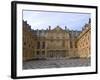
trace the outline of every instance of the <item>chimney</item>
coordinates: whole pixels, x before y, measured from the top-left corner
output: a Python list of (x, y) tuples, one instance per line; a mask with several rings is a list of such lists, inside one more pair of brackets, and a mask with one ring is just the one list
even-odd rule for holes
[(27, 25), (27, 21), (24, 21), (24, 24)]
[(49, 26), (49, 30), (51, 30), (51, 26)]
[(27, 21), (24, 21), (23, 19), (23, 25), (26, 26), (27, 25)]
[(89, 17), (89, 25), (91, 23), (91, 19)]
[(67, 30), (67, 26), (65, 26), (65, 30)]

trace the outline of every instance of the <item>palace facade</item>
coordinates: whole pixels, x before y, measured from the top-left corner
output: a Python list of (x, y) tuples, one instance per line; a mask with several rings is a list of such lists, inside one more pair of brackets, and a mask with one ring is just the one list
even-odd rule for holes
[(86, 23), (85, 25), (82, 30), (82, 31), (73, 30), (69, 30), (65, 25), (65, 29), (63, 29), (59, 26), (58, 26), (53, 29), (52, 30), (50, 25), (47, 30), (37, 30), (39, 29), (35, 30), (31, 29), (31, 26), (26, 22), (28, 21), (23, 21), (23, 60), (26, 61), (24, 60), (40, 59), (61, 59), (78, 58), (89, 58), (90, 56), (91, 46), (90, 41), (91, 43), (91, 24), (90, 19), (87, 25)]

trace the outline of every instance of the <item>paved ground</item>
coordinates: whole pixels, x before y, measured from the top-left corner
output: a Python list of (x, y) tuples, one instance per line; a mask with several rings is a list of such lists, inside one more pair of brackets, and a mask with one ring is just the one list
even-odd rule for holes
[(37, 60), (31, 61), (23, 62), (23, 69), (38, 69), (41, 68), (39, 69), (44, 68), (55, 68), (68, 67), (73, 67), (86, 66), (90, 66), (90, 59), (68, 59), (66, 60)]

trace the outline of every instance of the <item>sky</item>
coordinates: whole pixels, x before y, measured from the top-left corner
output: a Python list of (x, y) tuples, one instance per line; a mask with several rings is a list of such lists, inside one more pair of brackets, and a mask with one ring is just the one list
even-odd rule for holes
[(24, 10), (23, 13), (23, 19), (25, 22), (26, 20), (28, 24), (32, 26), (30, 27), (35, 30), (38, 29), (47, 29), (50, 25), (52, 30), (53, 29), (57, 26), (59, 26), (63, 29), (65, 29), (65, 27), (66, 25), (68, 29), (73, 30), (82, 30), (82, 26), (83, 28), (86, 23), (88, 23), (90, 17), (91, 19), (91, 14), (87, 13), (77, 13), (65, 12), (67, 13), (63, 12), (53, 12), (39, 11), (34, 11)]

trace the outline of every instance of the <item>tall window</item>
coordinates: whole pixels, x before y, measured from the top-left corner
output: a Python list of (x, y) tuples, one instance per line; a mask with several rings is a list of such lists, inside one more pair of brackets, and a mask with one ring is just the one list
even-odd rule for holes
[(73, 48), (72, 41), (70, 41), (70, 48)]
[(37, 49), (40, 49), (40, 42), (37, 42)]
[(37, 55), (40, 55), (40, 53), (41, 52), (37, 51)]
[(42, 42), (42, 49), (46, 48), (45, 47), (45, 42)]
[(42, 51), (42, 55), (46, 54), (45, 53), (45, 51)]

